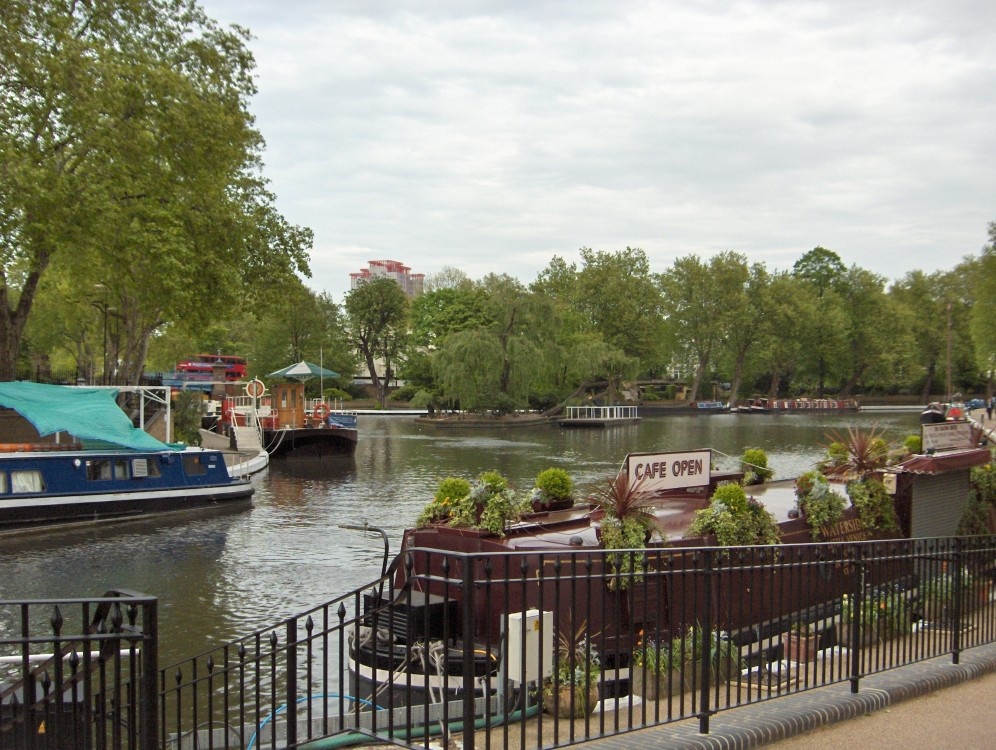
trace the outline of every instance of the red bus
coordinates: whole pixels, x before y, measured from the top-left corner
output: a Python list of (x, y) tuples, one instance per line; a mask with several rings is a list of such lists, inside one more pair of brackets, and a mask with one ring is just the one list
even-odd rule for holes
[(214, 366), (219, 360), (225, 364), (225, 379), (229, 381), (241, 381), (247, 379), (248, 372), (246, 359), (242, 357), (216, 354), (198, 354), (189, 357), (185, 360), (178, 363), (176, 367), (177, 372), (193, 373), (210, 376), (212, 375)]

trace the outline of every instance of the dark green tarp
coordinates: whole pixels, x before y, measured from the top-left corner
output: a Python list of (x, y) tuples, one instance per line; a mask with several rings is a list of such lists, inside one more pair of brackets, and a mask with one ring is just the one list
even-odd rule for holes
[(40, 384), (31, 382), (0, 382), (0, 405), (16, 411), (36, 428), (41, 437), (64, 431), (79, 440), (95, 440), (137, 450), (163, 450), (171, 448), (135, 426), (116, 403), (117, 390)]

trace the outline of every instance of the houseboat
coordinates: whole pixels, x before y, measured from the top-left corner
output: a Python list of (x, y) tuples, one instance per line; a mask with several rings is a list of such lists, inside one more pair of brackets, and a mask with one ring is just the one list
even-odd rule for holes
[[(761, 504), (777, 521), (780, 546), (741, 547), (736, 555), (703, 555), (706, 548), (716, 549), (714, 536), (687, 537), (690, 525), (722, 483), (742, 481), (743, 473), (714, 471), (711, 450), (678, 453), (630, 454), (617, 476), (645, 482), (643, 499), (653, 517), (653, 529), (642, 551), (602, 554), (604, 514), (593, 504), (577, 504), (566, 510), (526, 514), (497, 534), (478, 527), (431, 523), (404, 531), (401, 552), (379, 588), (369, 587), (364, 603), (367, 626), (349, 643), (350, 694), (387, 706), (460, 699), (470, 688), (481, 697), (498, 681), (509, 638), (539, 630), (585, 634), (597, 645), (603, 677), (608, 673), (622, 695), (628, 690), (629, 658), (645, 633), (673, 637), (706, 623), (738, 650), (752, 651), (754, 660), (766, 659), (763, 642), (802, 620), (824, 628), (840, 617), (841, 598), (863, 586), (914, 580), (919, 563), (902, 556), (882, 573), (861, 578), (847, 545), (812, 545), (814, 530), (799, 516), (793, 481), (747, 488), (752, 502)], [(941, 486), (964, 493), (970, 468), (990, 462), (988, 449), (969, 447), (913, 457), (883, 474), (883, 484), (892, 489), (898, 524), (894, 530), (869, 531), (851, 506), (837, 521), (820, 530), (820, 541), (847, 543), (954, 535), (958, 518)], [(516, 617), (550, 612), (554, 621), (526, 626)], [(548, 644), (537, 668), (546, 676), (556, 659)], [(520, 656), (528, 672), (530, 659), (513, 650), (505, 669), (518, 669)]]
[(336, 456), (352, 456), (355, 452), (358, 436), (356, 413), (332, 408), (320, 400), (310, 402), (305, 398), (304, 383), (277, 384), (268, 392), (261, 381), (253, 380), (245, 385), (246, 396), (227, 396), (222, 403), (221, 418), (216, 429), (226, 434), (235, 434), (241, 429), (254, 429), (260, 435), (261, 445), (273, 459), (294, 458), (322, 458)]
[(762, 413), (794, 413), (860, 411), (860, 403), (855, 399), (798, 398), (794, 399), (779, 399), (763, 397), (755, 397), (747, 400), (745, 404), (740, 405), (735, 409), (739, 413), (753, 414)]
[(135, 426), (116, 403), (117, 389), (66, 387), (23, 382), (0, 383), (0, 487), (0, 532), (63, 524), (104, 522), (148, 515), (221, 506), (248, 507), (254, 490), (247, 479), (229, 477), (222, 452), (163, 443)]

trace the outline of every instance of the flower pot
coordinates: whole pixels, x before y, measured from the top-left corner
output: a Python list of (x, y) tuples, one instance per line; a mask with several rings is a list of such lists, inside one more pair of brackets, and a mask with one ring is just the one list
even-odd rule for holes
[(545, 512), (565, 510), (572, 508), (574, 504), (573, 498), (566, 498), (560, 500), (543, 502), (541, 501), (532, 501), (531, 505), (534, 512)]
[[(864, 647), (875, 643), (880, 639), (876, 622), (869, 624), (863, 625), (861, 633), (860, 646)], [(848, 621), (837, 624), (838, 632), (838, 641), (842, 646), (850, 648), (852, 646), (851, 641), (851, 625)]]
[(818, 649), (819, 641), (819, 636), (815, 635), (804, 635), (794, 632), (790, 632), (786, 642), (786, 657), (791, 661), (798, 663), (802, 663), (815, 660)]
[(562, 718), (582, 718), (588, 715), (593, 711), (599, 700), (598, 685), (593, 683), (590, 687), (564, 685), (560, 686), (554, 702), (551, 687), (546, 696), (550, 701), (543, 704), (547, 713), (552, 713), (555, 709), (558, 716)]
[(668, 673), (660, 674), (635, 666), (631, 668), (630, 687), (631, 694), (641, 696), (644, 700), (653, 701), (658, 700), (669, 695), (676, 695), (691, 689), (690, 681), (692, 665), (687, 665), (684, 680), (680, 671), (675, 670)]

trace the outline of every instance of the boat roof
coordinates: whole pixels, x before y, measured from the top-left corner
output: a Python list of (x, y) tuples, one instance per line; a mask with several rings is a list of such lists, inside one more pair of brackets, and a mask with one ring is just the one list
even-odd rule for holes
[(24, 381), (10, 382), (0, 382), (0, 406), (14, 410), (35, 427), (41, 437), (61, 432), (69, 433), (78, 440), (98, 441), (136, 450), (181, 450), (180, 446), (167, 445), (135, 426), (115, 401), (119, 390), (113, 389), (50, 385)]

